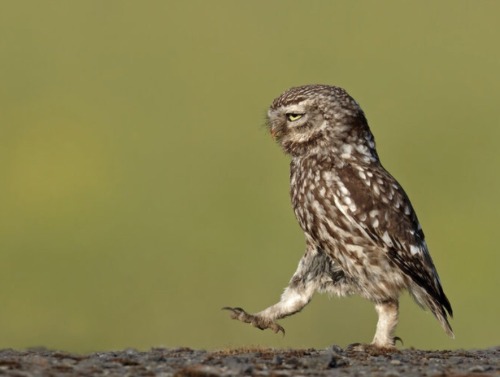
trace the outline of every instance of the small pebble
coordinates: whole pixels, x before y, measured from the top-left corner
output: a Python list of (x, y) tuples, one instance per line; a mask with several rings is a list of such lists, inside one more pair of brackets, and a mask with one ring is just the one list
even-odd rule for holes
[(275, 355), (273, 358), (272, 363), (276, 365), (282, 365), (283, 362), (283, 358), (279, 355)]
[(482, 366), (478, 365), (476, 365), (471, 367), (466, 371), (469, 373), (482, 373), (486, 371), (486, 368)]
[(384, 375), (384, 377), (400, 377), (400, 373), (398, 373), (398, 372), (394, 370), (389, 370), (391, 371), (387, 371)]
[[(343, 367), (349, 365), (349, 364), (348, 360), (342, 357), (332, 357), (332, 358), (328, 366), (330, 368), (338, 368)], [(334, 366), (329, 366), (332, 365), (333, 360), (334, 362)]]

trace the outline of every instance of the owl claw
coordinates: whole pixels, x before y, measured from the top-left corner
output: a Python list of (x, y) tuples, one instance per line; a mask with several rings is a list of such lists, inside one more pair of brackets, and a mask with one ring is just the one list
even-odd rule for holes
[(396, 336), (391, 338), (391, 341), (384, 343), (380, 343), (372, 342), (371, 344), (355, 343), (349, 344), (345, 349), (350, 352), (354, 351), (369, 352), (373, 353), (382, 352), (382, 353), (387, 352), (397, 352), (396, 342), (397, 344), (398, 340), (403, 346), (403, 340), (399, 337)]
[(390, 353), (399, 352), (395, 346), (396, 345), (380, 345), (372, 344), (355, 343), (351, 344), (346, 347), (346, 352), (362, 352), (375, 355)]
[(253, 326), (261, 330), (270, 329), (275, 333), (282, 332), (283, 335), (285, 335), (285, 329), (277, 323), (260, 316), (247, 313), (245, 310), (239, 307), (223, 307), (222, 310), (227, 310), (231, 312), (230, 315), (231, 318), (247, 323), (249, 323)]

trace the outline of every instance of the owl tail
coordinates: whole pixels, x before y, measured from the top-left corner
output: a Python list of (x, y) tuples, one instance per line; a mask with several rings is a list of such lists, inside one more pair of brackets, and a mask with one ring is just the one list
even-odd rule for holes
[(455, 338), (452, 328), (448, 320), (448, 315), (452, 318), (453, 313), (450, 302), (444, 293), (441, 287), (440, 287), (438, 294), (431, 296), (425, 289), (415, 284), (410, 290), (410, 293), (418, 304), (425, 309), (425, 308), (429, 308), (432, 313), (437, 319), (444, 330), (451, 338)]

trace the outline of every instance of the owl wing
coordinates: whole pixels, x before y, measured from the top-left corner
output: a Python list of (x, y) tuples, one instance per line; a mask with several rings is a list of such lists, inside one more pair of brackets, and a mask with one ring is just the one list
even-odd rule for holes
[(357, 223), (380, 248), (386, 252), (389, 259), (407, 276), (416, 284), (423, 289), (452, 315), (452, 309), (448, 299), (445, 295), (425, 241), (425, 237), (415, 212), (407, 195), (397, 181), (381, 166), (377, 169), (365, 169), (348, 165), (339, 170), (339, 177), (349, 193), (350, 198), (356, 207), (351, 216), (352, 220)]

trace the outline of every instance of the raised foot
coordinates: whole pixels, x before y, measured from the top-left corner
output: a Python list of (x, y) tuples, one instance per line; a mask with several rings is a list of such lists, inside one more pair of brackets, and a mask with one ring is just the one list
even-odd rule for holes
[(284, 328), (277, 323), (273, 321), (266, 318), (260, 316), (247, 313), (244, 309), (237, 307), (223, 307), (222, 310), (227, 310), (231, 312), (230, 315), (231, 318), (247, 323), (249, 323), (258, 328), (262, 330), (266, 329), (270, 329), (275, 333), (281, 332), (284, 336), (285, 332)]

